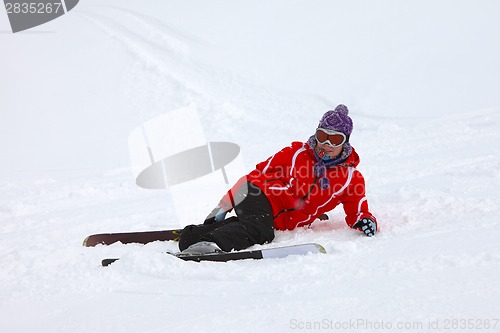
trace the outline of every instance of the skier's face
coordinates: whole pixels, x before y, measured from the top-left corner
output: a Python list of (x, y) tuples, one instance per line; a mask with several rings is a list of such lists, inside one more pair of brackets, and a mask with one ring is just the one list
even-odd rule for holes
[(339, 155), (342, 151), (343, 146), (336, 147), (332, 147), (331, 145), (324, 143), (326, 144), (317, 143), (318, 147), (325, 152), (325, 153), (333, 158)]

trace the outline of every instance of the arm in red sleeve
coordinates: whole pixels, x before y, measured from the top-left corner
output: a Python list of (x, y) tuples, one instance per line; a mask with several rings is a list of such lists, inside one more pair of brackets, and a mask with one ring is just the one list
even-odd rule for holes
[(343, 194), (342, 202), (343, 206), (346, 216), (345, 220), (347, 225), (352, 228), (353, 225), (359, 220), (365, 218), (371, 218), (376, 224), (376, 218), (370, 213), (367, 200), (365, 194), (365, 182), (363, 177), (360, 172), (356, 170), (353, 175), (351, 183), (347, 188)]

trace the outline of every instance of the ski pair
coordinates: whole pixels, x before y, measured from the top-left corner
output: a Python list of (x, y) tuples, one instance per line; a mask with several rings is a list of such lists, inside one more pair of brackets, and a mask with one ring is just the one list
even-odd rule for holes
[[(251, 250), (228, 252), (222, 252), (203, 254), (169, 253), (169, 254), (186, 261), (215, 261), (224, 262), (233, 260), (254, 259), (282, 258), (291, 255), (302, 255), (310, 253), (326, 253), (326, 251), (320, 244), (312, 243), (288, 246), (283, 246), (258, 250)], [(152, 231), (117, 233), (110, 233), (94, 234), (89, 236), (83, 241), (83, 245), (87, 247), (92, 247), (99, 244), (108, 245), (118, 242), (125, 244), (134, 243), (145, 244), (156, 241), (177, 241), (182, 229), (169, 229), (171, 230)], [(102, 259), (101, 266), (107, 266), (119, 259), (116, 258)]]

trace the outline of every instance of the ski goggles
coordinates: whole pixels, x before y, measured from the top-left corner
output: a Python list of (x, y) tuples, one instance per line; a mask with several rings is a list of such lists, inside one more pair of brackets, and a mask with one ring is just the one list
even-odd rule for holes
[(328, 144), (333, 147), (337, 147), (341, 146), (347, 141), (347, 137), (344, 133), (332, 130), (329, 130), (321, 128), (317, 128), (316, 130), (315, 137), (318, 142), (319, 143), (324, 144)]

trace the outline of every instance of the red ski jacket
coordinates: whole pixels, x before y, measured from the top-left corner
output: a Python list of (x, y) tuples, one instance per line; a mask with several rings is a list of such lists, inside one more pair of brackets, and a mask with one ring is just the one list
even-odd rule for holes
[(376, 221), (375, 217), (369, 212), (367, 200), (365, 196), (365, 184), (363, 176), (355, 167), (359, 164), (359, 157), (353, 148), (351, 154), (345, 162), (336, 166), (327, 169), (327, 176), (330, 182), (330, 187), (324, 191), (319, 185), (319, 178), (314, 175), (313, 168), (316, 162), (313, 150), (307, 143), (293, 142), (290, 146), (283, 149), (263, 162), (257, 164), (256, 169), (240, 179), (226, 195), (221, 199), (220, 206), (228, 210), (233, 208), (230, 192), (235, 193), (244, 184), (249, 181), (260, 188), (270, 201), (273, 211), (275, 229), (282, 230), (291, 230), (297, 227), (309, 225), (321, 215), (334, 209), (337, 205), (342, 204), (346, 215), (345, 221), (350, 228), (360, 219), (368, 217)]

